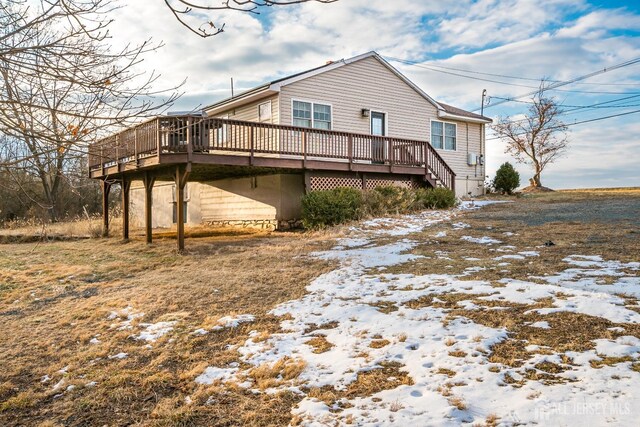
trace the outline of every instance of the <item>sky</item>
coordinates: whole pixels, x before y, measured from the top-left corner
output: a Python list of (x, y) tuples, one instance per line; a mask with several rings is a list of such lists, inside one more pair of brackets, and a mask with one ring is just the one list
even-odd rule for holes
[[(194, 25), (209, 21), (225, 24), (225, 32), (203, 40), (179, 24), (161, 0), (148, 1), (120, 0), (122, 7), (113, 13), (112, 42), (117, 45), (127, 42), (138, 43), (150, 38), (164, 46), (145, 58), (140, 67), (160, 73), (157, 88), (172, 87), (186, 80), (179, 90), (185, 93), (171, 109), (187, 111), (230, 96), (230, 77), (234, 79), (236, 93), (276, 78), (370, 51), (375, 50), (436, 100), (475, 112), (480, 108), (482, 91), (486, 88), (488, 97), (484, 112), (489, 117), (523, 117), (531, 97), (498, 104), (501, 99), (522, 96), (540, 86), (540, 80), (564, 81), (640, 58), (640, 1), (534, 0), (460, 0), (456, 2), (439, 2), (415, 0), (342, 0), (329, 4), (310, 2), (298, 5), (266, 8), (260, 15), (234, 12), (190, 16)], [(570, 126), (568, 152), (543, 172), (542, 184), (557, 189), (570, 188), (640, 186), (640, 112), (581, 124), (574, 123), (640, 109), (640, 63), (609, 71), (546, 93), (568, 110), (560, 118)], [(516, 162), (505, 150), (505, 144), (487, 131), (487, 174), (491, 177), (504, 161)], [(528, 165), (517, 165), (524, 186), (532, 173)], [(197, 0), (214, 5), (218, 0)], [(575, 108), (600, 104), (597, 108)]]

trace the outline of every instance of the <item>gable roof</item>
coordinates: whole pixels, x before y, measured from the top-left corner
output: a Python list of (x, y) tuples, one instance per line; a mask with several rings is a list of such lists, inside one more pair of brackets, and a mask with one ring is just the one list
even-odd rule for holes
[(426, 100), (437, 108), (439, 117), (465, 121), (469, 121), (481, 123), (488, 123), (492, 121), (490, 118), (473, 113), (445, 104), (436, 101), (394, 67), (390, 64), (375, 51), (371, 51), (351, 58), (328, 62), (327, 64), (298, 73), (277, 79), (241, 93), (235, 96), (224, 99), (206, 107), (203, 110), (210, 114), (215, 114), (228, 109), (242, 105), (267, 96), (278, 93), (282, 87), (313, 76), (368, 58), (373, 58), (377, 60)]

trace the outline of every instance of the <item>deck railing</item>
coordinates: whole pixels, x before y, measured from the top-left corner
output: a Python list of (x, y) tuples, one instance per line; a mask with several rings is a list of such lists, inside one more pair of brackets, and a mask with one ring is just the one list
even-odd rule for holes
[(167, 116), (153, 119), (93, 143), (89, 148), (89, 168), (93, 170), (127, 162), (136, 162), (140, 159), (172, 153), (204, 153), (310, 159), (324, 161), (393, 165), (423, 168), (425, 175), (432, 175), (446, 187), (452, 188), (455, 181), (455, 174), (432, 146), (428, 142), (394, 137), (381, 136), (262, 123), (194, 116)]

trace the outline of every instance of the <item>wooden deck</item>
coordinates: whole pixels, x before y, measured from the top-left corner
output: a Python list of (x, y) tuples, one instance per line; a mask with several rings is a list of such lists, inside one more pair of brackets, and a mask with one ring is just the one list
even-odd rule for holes
[(266, 167), (271, 168), (352, 171), (422, 175), (434, 186), (438, 183), (453, 189), (455, 175), (451, 169), (428, 142), (391, 137), (387, 137), (260, 123), (190, 116), (169, 116), (151, 120), (91, 144), (89, 148), (89, 168), (91, 178), (113, 177), (135, 171), (152, 169), (159, 165), (192, 164)]
[[(204, 171), (223, 168), (228, 171), (235, 169), (258, 173), (263, 170), (315, 170), (415, 175), (421, 176), (431, 187), (441, 185), (451, 189), (455, 188), (455, 174), (432, 146), (426, 141), (335, 131), (195, 116), (165, 116), (150, 120), (98, 141), (90, 145), (88, 151), (89, 177), (102, 180), (105, 210), (110, 186), (115, 181), (121, 183), (123, 191), (124, 238), (128, 238), (128, 191), (131, 180), (138, 178), (144, 180), (146, 192), (145, 214), (147, 226), (147, 241), (151, 242), (151, 190), (155, 180), (168, 176), (176, 181), (177, 192), (181, 193), (192, 170)], [(182, 250), (184, 237), (182, 221), (178, 217), (178, 245)], [(104, 211), (104, 230), (108, 232), (108, 215)], [(182, 209), (178, 207), (178, 215), (182, 216)], [(176, 193), (176, 200), (183, 199)]]

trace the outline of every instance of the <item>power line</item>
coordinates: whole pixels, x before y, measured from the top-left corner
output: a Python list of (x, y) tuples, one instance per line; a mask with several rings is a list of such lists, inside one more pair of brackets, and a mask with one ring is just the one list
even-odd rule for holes
[[(632, 114), (640, 113), (640, 109), (635, 110), (617, 114), (589, 119), (567, 124), (547, 128), (548, 130), (559, 129), (592, 122), (604, 120), (612, 118), (624, 116)], [(486, 138), (486, 141), (492, 140), (503, 139), (500, 137), (493, 137), (489, 138)], [(522, 135), (526, 133), (516, 134), (517, 135)]]
[[(566, 110), (565, 113), (581, 109), (602, 108), (622, 108), (629, 107), (640, 106), (640, 104), (633, 104), (611, 105), (598, 105), (603, 103), (587, 105), (573, 105), (559, 104), (558, 106), (562, 108), (571, 108), (570, 110)], [(514, 100), (510, 102), (514, 102), (528, 104), (534, 104), (534, 101)], [(504, 98), (496, 96), (492, 96), (489, 98), (494, 98), (502, 100), (508, 100), (508, 98)], [(640, 95), (636, 95), (633, 97), (638, 97)]]
[[(418, 62), (392, 57), (384, 57), (389, 60), (406, 64), (436, 72), (468, 79), (493, 83), (509, 86), (528, 88), (536, 91), (516, 97), (515, 99), (534, 94), (540, 90), (540, 86), (532, 86), (479, 77), (471, 76), (438, 69), (433, 66), (428, 66)], [(555, 89), (559, 87), (570, 84), (578, 83), (578, 80), (584, 79), (625, 66), (633, 64), (618, 64), (610, 68), (606, 68), (598, 71), (590, 75), (568, 81), (552, 81), (554, 83), (543, 89), (548, 90), (554, 90), (559, 92), (576, 93), (601, 94), (621, 94), (630, 93), (627, 91), (615, 91), (588, 91)], [(474, 72), (472, 73), (509, 78), (515, 78), (517, 77), (488, 73)], [(640, 57), (630, 61), (640, 62)], [(543, 81), (541, 79), (535, 81)], [(528, 80), (528, 78), (522, 78)]]
[[(457, 71), (471, 74), (475, 74), (488, 76), (505, 78), (519, 80), (532, 81), (539, 82), (543, 80), (554, 83), (563, 81), (559, 80), (554, 80), (541, 78), (523, 77), (492, 73), (483, 72), (453, 67), (449, 67), (435, 64), (426, 65), (420, 62), (391, 57), (386, 57), (387, 59), (412, 65), (434, 68), (438, 68), (446, 70)], [(610, 86), (631, 86), (640, 87), (640, 83), (609, 83), (587, 82), (576, 82), (576, 84)], [(501, 83), (508, 84), (507, 82), (503, 82)]]
[(544, 87), (536, 91), (510, 98), (488, 106), (484, 109), (494, 106), (498, 105), (515, 100), (528, 96), (534, 95), (541, 90), (554, 90), (558, 87), (564, 86), (602, 74), (639, 63), (640, 61), (640, 57), (637, 57), (620, 63), (608, 68), (604, 68), (572, 79), (565, 81), (552, 84), (547, 87)]

